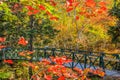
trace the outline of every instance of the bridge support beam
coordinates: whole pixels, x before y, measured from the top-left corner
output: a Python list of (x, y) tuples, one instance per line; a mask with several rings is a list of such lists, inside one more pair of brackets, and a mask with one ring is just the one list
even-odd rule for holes
[(85, 52), (84, 57), (84, 68), (87, 68), (87, 54)]
[(104, 62), (104, 53), (100, 53), (99, 66), (100, 67), (104, 70), (105, 69)]
[(72, 52), (72, 71), (74, 67), (74, 66), (75, 54), (76, 53)]

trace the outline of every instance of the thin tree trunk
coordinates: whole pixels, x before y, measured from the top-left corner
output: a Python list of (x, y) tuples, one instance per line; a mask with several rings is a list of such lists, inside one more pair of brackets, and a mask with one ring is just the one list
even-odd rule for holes
[[(29, 50), (32, 51), (33, 51), (33, 38), (32, 31), (29, 35)], [(34, 29), (33, 28), (33, 24), (34, 18), (33, 20), (33, 15), (31, 15), (30, 18), (30, 30)], [(33, 74), (32, 71), (32, 67), (29, 67), (29, 78), (30, 80)], [(32, 62), (31, 58), (29, 62)]]

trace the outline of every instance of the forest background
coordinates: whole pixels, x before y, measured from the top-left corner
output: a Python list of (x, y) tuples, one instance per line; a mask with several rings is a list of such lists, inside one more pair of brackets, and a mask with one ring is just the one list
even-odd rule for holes
[[(33, 34), (33, 42), (34, 48), (46, 47), (47, 46), (51, 48), (57, 48), (76, 49), (92, 51), (103, 51), (109, 53), (120, 53), (120, 1), (118, 0), (85, 0), (87, 1), (81, 0), (67, 0), (68, 2), (65, 0), (16, 0), (2, 0), (4, 1), (0, 1), (0, 36), (2, 37), (6, 37), (6, 41), (7, 40), (5, 44), (9, 47), (16, 47), (17, 43), (17, 39), (22, 36), (23, 36), (27, 39), (29, 39), (31, 34), (32, 36)], [(32, 17), (33, 25), (32, 30), (30, 27), (31, 15)]]

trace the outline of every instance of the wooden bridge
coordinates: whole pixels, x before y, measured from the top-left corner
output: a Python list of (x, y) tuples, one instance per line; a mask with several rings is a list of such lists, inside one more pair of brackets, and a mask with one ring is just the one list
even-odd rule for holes
[[(66, 56), (66, 57), (71, 59), (74, 61), (66, 65), (69, 65), (69, 67), (73, 68), (77, 66), (79, 66), (83, 69), (86, 68), (90, 68), (97, 69), (95, 68), (100, 67), (104, 70), (107, 69), (111, 70), (115, 70), (119, 71), (120, 69), (120, 54), (109, 54), (102, 52), (94, 52), (79, 50), (68, 49), (64, 49), (48, 48), (34, 48), (33, 50), (34, 54), (32, 54), (32, 57), (31, 55), (33, 61), (39, 61), (41, 57), (42, 58), (49, 58), (51, 56)], [(17, 49), (5, 48), (1, 50), (0, 53), (0, 60), (6, 59), (21, 60), (28, 60), (27, 58), (19, 56), (19, 54), (18, 53), (22, 51), (24, 51), (24, 49)]]

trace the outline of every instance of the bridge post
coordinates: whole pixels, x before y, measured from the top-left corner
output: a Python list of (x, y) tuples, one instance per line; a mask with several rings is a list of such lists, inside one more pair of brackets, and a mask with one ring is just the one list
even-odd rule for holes
[(5, 59), (5, 55), (4, 51), (5, 53), (5, 48), (0, 51), (1, 52), (0, 55), (1, 60), (4, 59)]
[(72, 52), (72, 71), (74, 67), (74, 66), (75, 54), (75, 52)]
[[(90, 68), (92, 65), (91, 56), (90, 59)], [(92, 54), (92, 52), (89, 52), (89, 56), (93, 55)], [(93, 64), (94, 64), (94, 63), (93, 62)]]
[(52, 48), (52, 56), (56, 57), (55, 56), (55, 48)]
[(59, 50), (61, 51), (61, 52), (63, 56), (64, 50), (64, 49)]
[(99, 66), (100, 67), (104, 70), (105, 69), (104, 62), (104, 53), (100, 53)]
[(119, 62), (116, 62), (115, 70), (116, 70), (120, 71), (120, 57), (119, 54), (115, 54), (116, 59), (119, 60)]
[(87, 54), (86, 53), (82, 55), (84, 55), (84, 68), (88, 67), (87, 66)]
[(46, 48), (44, 48), (44, 58), (48, 57), (47, 56)]
[[(36, 50), (36, 61), (39, 61), (39, 54), (37, 53), (39, 53), (37, 48)], [(41, 57), (41, 56), (40, 55), (40, 57)]]

